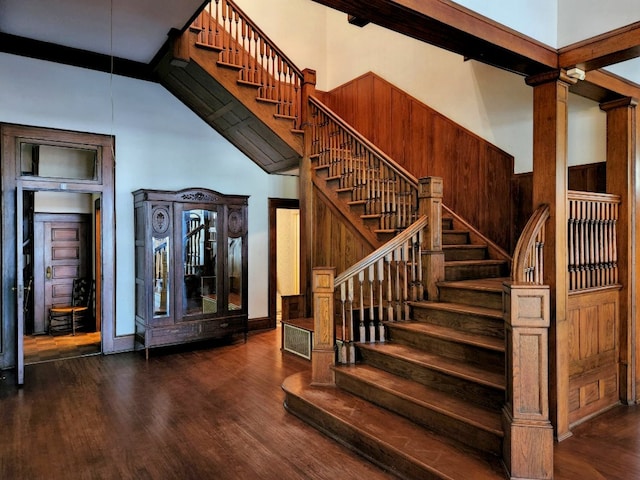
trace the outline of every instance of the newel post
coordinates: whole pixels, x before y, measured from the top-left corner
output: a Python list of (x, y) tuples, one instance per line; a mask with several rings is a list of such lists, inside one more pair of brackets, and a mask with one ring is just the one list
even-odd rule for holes
[(334, 289), (335, 267), (314, 267), (312, 288), (313, 292), (313, 310), (314, 326), (312, 360), (312, 385), (333, 385), (335, 381), (334, 372), (332, 368), (335, 363), (334, 304)]
[(312, 167), (310, 158), (312, 153), (312, 139), (313, 135), (309, 110), (309, 97), (315, 93), (316, 71), (306, 68), (303, 72), (303, 81), (300, 99), (299, 119), (300, 127), (304, 132), (303, 155), (299, 165), (299, 195), (300, 217), (300, 292), (305, 295), (306, 302), (303, 310), (309, 315), (311, 307), (311, 300), (312, 296), (309, 287), (312, 283), (310, 278), (312, 269), (312, 252), (314, 233), (313, 208), (313, 194)]
[(428, 300), (436, 300), (438, 296), (437, 283), (444, 280), (444, 253), (442, 249), (442, 211), (443, 181), (441, 177), (424, 177), (419, 179), (418, 192), (419, 216), (426, 215), (428, 219), (428, 224), (422, 239), (421, 249), (423, 270), (423, 277)]
[(512, 479), (553, 479), (553, 453), (554, 433), (549, 414), (549, 352), (548, 343), (550, 320), (550, 302), (549, 287), (545, 285), (517, 284), (505, 282), (503, 288), (503, 317), (505, 324), (506, 346), (506, 374), (507, 384), (505, 404), (503, 411), (503, 427), (505, 434), (503, 446), (503, 458)]

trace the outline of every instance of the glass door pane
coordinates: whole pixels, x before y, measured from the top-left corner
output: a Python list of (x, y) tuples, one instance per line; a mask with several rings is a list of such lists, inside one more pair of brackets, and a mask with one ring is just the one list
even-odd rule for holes
[(217, 239), (217, 211), (210, 209), (192, 209), (183, 211), (182, 216), (183, 266), (183, 303), (184, 315), (209, 314), (218, 312), (217, 263), (218, 244)]

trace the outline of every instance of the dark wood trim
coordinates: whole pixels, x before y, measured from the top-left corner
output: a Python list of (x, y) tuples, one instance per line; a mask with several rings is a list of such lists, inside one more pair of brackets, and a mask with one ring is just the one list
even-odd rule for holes
[(20, 179), (20, 186), (26, 190), (40, 190), (83, 193), (100, 195), (102, 207), (102, 266), (103, 278), (101, 295), (102, 299), (102, 338), (103, 352), (110, 353), (114, 351), (115, 343), (115, 312), (116, 308), (115, 293), (116, 260), (115, 251), (115, 164), (113, 156), (115, 149), (115, 137), (106, 135), (10, 124), (0, 124), (0, 131), (2, 139), (2, 173), (3, 187), (2, 202), (3, 210), (2, 223), (3, 227), (2, 248), (3, 254), (1, 288), (3, 292), (2, 311), (2, 354), (0, 364), (4, 369), (14, 366), (16, 337), (15, 308), (10, 287), (15, 284), (15, 220), (13, 216), (16, 202), (15, 193), (18, 184), (16, 178), (16, 150), (15, 143), (18, 138), (24, 138), (36, 143), (63, 142), (98, 149), (101, 153), (101, 164), (102, 174), (100, 182), (88, 183), (65, 181), (35, 177), (28, 180)]
[[(277, 264), (276, 252), (277, 254), (277, 209), (300, 209), (300, 203), (298, 199), (268, 198), (268, 228), (269, 236), (268, 259), (268, 311), (267, 324), (261, 328), (276, 328), (276, 308)], [(263, 325), (254, 319), (249, 319), (250, 330), (255, 329), (253, 321), (257, 325)], [(300, 265), (300, 269), (304, 268), (304, 265)], [(301, 238), (301, 245), (304, 243)]]
[(640, 21), (632, 24), (559, 49), (559, 64), (561, 68), (577, 67), (586, 71), (595, 70), (603, 67), (635, 58), (640, 57)]
[(360, 19), (368, 21), (472, 59), (522, 74), (530, 75), (557, 68), (558, 62), (556, 51), (552, 48), (448, 0), (436, 0), (417, 2), (413, 0), (372, 0), (365, 2), (350, 0), (313, 0), (316, 2), (347, 13)]
[(78, 67), (149, 81), (157, 81), (157, 78), (148, 64), (79, 49), (0, 32), (0, 51), (6, 53)]

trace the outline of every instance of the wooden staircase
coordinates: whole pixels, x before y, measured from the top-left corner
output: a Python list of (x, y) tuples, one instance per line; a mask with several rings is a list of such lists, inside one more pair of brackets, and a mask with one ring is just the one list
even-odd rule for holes
[[(206, 122), (268, 173), (283, 173), (298, 168), (303, 150), (303, 131), (298, 128), (299, 121), (298, 112), (302, 72), (297, 71), (288, 60), (231, 1), (222, 0), (208, 5), (184, 32), (172, 32), (166, 46), (156, 62), (155, 70), (164, 86)], [(256, 51), (262, 49), (261, 59), (254, 58)]]
[(285, 405), (287, 409), (338, 441), (353, 448), (383, 468), (405, 479), (502, 479), (506, 474), (501, 462), (503, 435), (501, 412), (505, 399), (505, 346), (502, 313), (502, 283), (507, 272), (507, 262), (488, 259), (487, 246), (470, 244), (469, 232), (453, 229), (452, 219), (443, 219), (446, 280), (439, 284), (440, 298), (436, 301), (411, 302), (411, 320), (404, 322), (386, 322), (386, 343), (357, 343), (357, 364), (334, 367), (336, 387), (313, 387), (307, 373), (291, 377), (282, 385), (286, 395)]

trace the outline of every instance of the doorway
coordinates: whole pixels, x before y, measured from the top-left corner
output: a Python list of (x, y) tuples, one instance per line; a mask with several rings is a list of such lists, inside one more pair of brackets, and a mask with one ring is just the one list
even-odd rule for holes
[[(0, 333), (0, 369), (17, 368), (16, 380), (19, 385), (24, 384), (25, 347), (25, 333), (33, 334), (36, 328), (35, 307), (40, 304), (44, 289), (33, 287), (34, 275), (46, 272), (45, 260), (36, 272), (35, 235), (37, 204), (46, 205), (49, 210), (41, 213), (67, 215), (78, 212), (63, 205), (71, 198), (80, 198), (87, 208), (81, 213), (89, 217), (87, 252), (83, 253), (87, 266), (87, 273), (99, 285), (94, 294), (95, 328), (99, 338), (100, 352), (109, 353), (125, 348), (126, 339), (120, 342), (115, 333), (115, 263), (114, 140), (112, 136), (7, 124), (0, 124), (2, 183), (2, 256), (3, 274), (0, 278), (2, 329)], [(38, 318), (40, 332), (46, 330), (46, 319)], [(58, 202), (58, 209), (53, 209), (53, 198)], [(46, 304), (42, 309), (47, 317)], [(40, 338), (49, 337), (41, 333)]]
[(68, 305), (72, 303), (73, 282), (77, 279), (88, 278), (92, 287), (97, 277), (95, 268), (99, 263), (99, 249), (93, 225), (99, 224), (93, 205), (93, 196), (89, 194), (39, 191), (24, 191), (23, 241), (33, 249), (25, 258), (24, 270), (25, 284), (29, 286), (24, 302), (24, 355), (25, 365), (66, 358), (97, 354), (101, 352), (101, 337), (98, 308), (100, 301), (99, 289), (91, 288), (89, 309), (78, 329), (51, 329), (49, 323), (49, 311), (52, 306)]
[(285, 295), (295, 295), (300, 293), (300, 220), (299, 201), (294, 199), (269, 199), (269, 236), (270, 240), (269, 249), (269, 315), (270, 323), (269, 327), (273, 328), (277, 326), (281, 311), (281, 297)]

